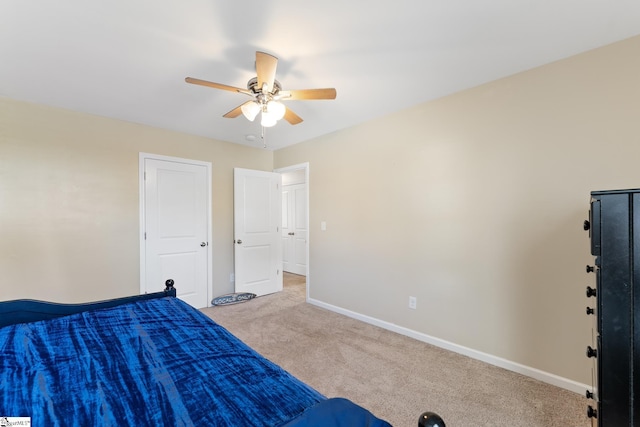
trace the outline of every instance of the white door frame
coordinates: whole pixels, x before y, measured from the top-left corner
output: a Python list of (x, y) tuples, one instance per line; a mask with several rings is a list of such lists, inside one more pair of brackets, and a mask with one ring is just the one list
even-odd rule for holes
[[(211, 189), (212, 185), (212, 164), (208, 162), (141, 152), (139, 154), (139, 232), (140, 254), (140, 294), (146, 293), (146, 265), (145, 224), (145, 182), (144, 175), (146, 159), (167, 161), (184, 163), (204, 166), (207, 171), (207, 240), (209, 243), (209, 248), (212, 248), (212, 193)], [(207, 304), (209, 307), (213, 291), (212, 287), (213, 267), (213, 263), (211, 253), (211, 249), (209, 249), (209, 256), (207, 256)]]
[(306, 272), (306, 301), (309, 301), (310, 297), (311, 278), (310, 275), (310, 259), (311, 229), (311, 225), (309, 219), (310, 215), (309, 204), (310, 197), (309, 192), (310, 186), (309, 184), (310, 166), (308, 162), (298, 164), (282, 168), (274, 169), (274, 172), (281, 173), (289, 172), (297, 170), (304, 169), (305, 173), (306, 199), (305, 203), (306, 207), (307, 233), (306, 258), (307, 259)]

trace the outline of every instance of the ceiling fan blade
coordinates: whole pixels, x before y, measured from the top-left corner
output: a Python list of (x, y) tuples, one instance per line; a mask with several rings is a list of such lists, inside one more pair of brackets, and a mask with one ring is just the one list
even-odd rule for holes
[[(247, 103), (243, 103), (243, 104), (237, 107), (223, 115), (223, 117), (228, 118), (235, 118), (241, 115), (242, 113), (242, 106)], [(254, 102), (252, 101), (246, 101), (249, 102)]]
[(291, 110), (288, 108), (286, 108), (284, 119), (292, 125), (295, 125), (300, 123), (304, 120), (303, 119)]
[(296, 90), (280, 91), (278, 98), (282, 100), (307, 100), (330, 99), (335, 99), (337, 95), (336, 89), (332, 88), (324, 88), (320, 89), (310, 89)]
[(256, 63), (255, 61), (258, 84), (258, 89), (262, 90), (265, 83), (267, 84), (267, 91), (270, 92), (273, 90), (278, 60), (276, 57), (263, 52), (257, 51), (256, 54)]
[(222, 84), (208, 81), (194, 78), (190, 77), (186, 77), (185, 80), (188, 83), (220, 89), (228, 91), (243, 93), (249, 95), (254, 96), (251, 92), (246, 89), (236, 87)]

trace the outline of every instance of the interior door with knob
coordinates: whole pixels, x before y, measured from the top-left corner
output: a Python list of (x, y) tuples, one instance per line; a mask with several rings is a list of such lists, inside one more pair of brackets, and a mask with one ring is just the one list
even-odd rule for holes
[(142, 230), (141, 243), (141, 292), (146, 293), (163, 290), (166, 280), (170, 279), (174, 280), (178, 297), (196, 308), (207, 307), (209, 299), (211, 259), (209, 247), (210, 223), (210, 163), (140, 153), (141, 179), (141, 226)]
[(234, 173), (234, 243), (235, 269), (235, 292), (251, 292), (259, 296), (280, 291), (283, 287), (281, 236), (281, 176), (277, 173), (235, 168)]
[(306, 184), (283, 185), (282, 200), (282, 231), (283, 253), (283, 270), (289, 272), (300, 275), (306, 275), (307, 261), (307, 235), (306, 188)]

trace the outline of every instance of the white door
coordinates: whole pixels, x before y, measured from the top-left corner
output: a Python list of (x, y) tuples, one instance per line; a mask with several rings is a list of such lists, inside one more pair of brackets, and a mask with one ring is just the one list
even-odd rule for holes
[(234, 173), (234, 224), (235, 292), (251, 292), (258, 296), (281, 291), (283, 286), (282, 279), (282, 254), (280, 233), (281, 211), (281, 175), (276, 173), (235, 168)]
[(305, 184), (296, 184), (294, 185), (288, 185), (283, 187), (282, 211), (283, 215), (282, 224), (283, 258), (283, 270), (292, 273), (306, 276), (307, 240), (306, 186)]
[(144, 169), (143, 174), (143, 241), (141, 265), (141, 290), (146, 293), (164, 290), (166, 279), (173, 279), (178, 297), (196, 308), (208, 307), (210, 267), (209, 232), (210, 204), (210, 163), (168, 158), (163, 159), (143, 157), (141, 153), (141, 165)]

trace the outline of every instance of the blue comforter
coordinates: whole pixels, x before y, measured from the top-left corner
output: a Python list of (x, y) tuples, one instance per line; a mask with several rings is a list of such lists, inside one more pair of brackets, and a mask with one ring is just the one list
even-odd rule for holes
[(175, 298), (160, 298), (33, 323), (14, 325), (0, 328), (0, 416), (30, 417), (33, 426), (107, 426), (111, 425), (232, 426), (280, 426), (309, 415), (316, 404), (328, 401), (322, 395), (261, 356), (208, 317)]

